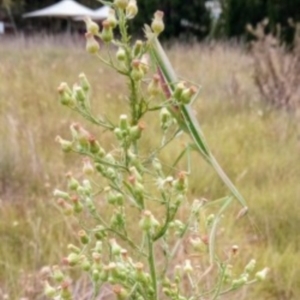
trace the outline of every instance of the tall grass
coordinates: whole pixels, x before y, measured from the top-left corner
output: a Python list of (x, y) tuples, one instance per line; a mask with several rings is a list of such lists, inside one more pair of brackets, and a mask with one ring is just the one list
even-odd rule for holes
[[(56, 87), (60, 81), (74, 82), (76, 74), (84, 71), (91, 80), (96, 111), (112, 111), (112, 116), (121, 112), (123, 97), (124, 83), (110, 71), (85, 54), (83, 42), (79, 39), (72, 42), (64, 38), (59, 41), (52, 39), (19, 40), (7, 41), (0, 48), (0, 207), (0, 295), (8, 293), (11, 299), (19, 299), (26, 296), (30, 299), (37, 299), (38, 285), (35, 280), (40, 269), (46, 264), (58, 261), (64, 250), (67, 223), (54, 207), (51, 194), (54, 186), (59, 186), (62, 179), (61, 174), (68, 171), (73, 159), (63, 155), (54, 141), (56, 134), (63, 136), (67, 133), (70, 122), (81, 119), (56, 103)], [(260, 101), (258, 92), (252, 81), (252, 60), (241, 46), (225, 44), (187, 46), (176, 44), (169, 48), (170, 59), (182, 77), (200, 83), (203, 90), (194, 108), (213, 151), (221, 164), (239, 188), (247, 200), (250, 208), (250, 218), (229, 225), (228, 239), (223, 242), (229, 246), (239, 243), (241, 262), (256, 256), (261, 267), (268, 265), (271, 269), (270, 279), (265, 284), (254, 287), (246, 297), (239, 293), (236, 299), (296, 299), (300, 292), (299, 249), (300, 245), (298, 201), (300, 193), (298, 179), (300, 175), (298, 134), (295, 121), (286, 112), (266, 110)], [(214, 199), (228, 192), (215, 174), (197, 156), (193, 156), (192, 168), (197, 174), (190, 184), (195, 197)], [(165, 157), (176, 155), (184, 145), (179, 144), (177, 148), (169, 149)], [(146, 147), (151, 146), (157, 137), (154, 129)], [(105, 134), (96, 132), (104, 143), (112, 143)], [(155, 129), (156, 120), (151, 120)]]

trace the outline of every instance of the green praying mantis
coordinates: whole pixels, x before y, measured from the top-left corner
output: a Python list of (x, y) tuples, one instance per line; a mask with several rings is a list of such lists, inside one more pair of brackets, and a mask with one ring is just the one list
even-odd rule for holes
[[(195, 117), (190, 104), (186, 105), (180, 104), (176, 110), (170, 108), (170, 111), (177, 122), (181, 130), (188, 133), (192, 139), (194, 143), (192, 148), (199, 152), (203, 157), (213, 168), (231, 192), (243, 207), (245, 213), (247, 210), (247, 206), (244, 198), (223, 170), (210, 150), (203, 133), (199, 123)], [(175, 87), (174, 83), (178, 83), (178, 78), (167, 56), (156, 35), (151, 31), (150, 27), (146, 26), (145, 31), (148, 42), (148, 49), (152, 62), (157, 68), (158, 72), (165, 84), (165, 86), (168, 90), (167, 94), (171, 95), (175, 92)], [(192, 97), (196, 98), (198, 94), (196, 94)]]

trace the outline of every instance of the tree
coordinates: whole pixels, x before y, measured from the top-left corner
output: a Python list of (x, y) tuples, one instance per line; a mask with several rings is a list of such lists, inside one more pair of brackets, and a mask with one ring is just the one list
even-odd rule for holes
[(133, 29), (141, 28), (145, 22), (153, 17), (153, 13), (158, 9), (166, 13), (164, 18), (166, 25), (166, 29), (164, 33), (164, 38), (177, 38), (183, 36), (194, 36), (200, 39), (206, 36), (209, 31), (210, 21), (210, 17), (209, 13), (205, 7), (205, 1), (203, 0), (138, 0), (139, 10), (140, 12), (133, 24)]
[(246, 34), (245, 28), (248, 23), (255, 25), (260, 22), (265, 18), (268, 18), (269, 22), (268, 30), (275, 32), (278, 24), (280, 24), (282, 28), (282, 38), (286, 40), (290, 39), (292, 30), (288, 24), (288, 19), (292, 19), (296, 22), (300, 22), (300, 0), (243, 0), (220, 0), (222, 5), (223, 10), (219, 24), (219, 28), (226, 37), (240, 37)]
[(17, 9), (17, 10), (22, 6), (23, 2), (22, 0), (2, 0), (1, 4), (0, 2), (0, 7), (4, 8), (7, 14), (8, 18), (9, 18), (12, 25), (15, 33), (17, 33), (17, 29), (16, 22), (15, 22), (13, 9)]

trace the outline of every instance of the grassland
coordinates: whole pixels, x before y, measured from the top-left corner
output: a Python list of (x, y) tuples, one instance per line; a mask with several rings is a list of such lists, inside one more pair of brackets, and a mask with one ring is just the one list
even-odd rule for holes
[[(84, 71), (90, 80), (93, 88), (93, 105), (98, 112), (107, 112), (114, 120), (123, 110), (123, 93), (126, 87), (122, 79), (84, 52), (83, 42), (48, 39), (1, 41), (0, 56), (0, 278), (0, 298), (8, 293), (10, 299), (38, 299), (38, 272), (43, 266), (59, 261), (72, 237), (68, 230), (68, 225), (53, 204), (52, 190), (63, 185), (63, 174), (70, 169), (76, 172), (79, 167), (75, 156), (65, 156), (54, 141), (56, 135), (67, 136), (69, 124), (73, 121), (85, 122), (76, 115), (58, 104), (56, 88), (61, 81), (74, 82), (80, 72)], [(182, 77), (201, 84), (202, 92), (194, 107), (200, 122), (216, 157), (247, 199), (249, 205), (251, 222), (246, 218), (237, 224), (233, 222), (225, 225), (225, 245), (240, 244), (239, 260), (246, 263), (253, 257), (257, 258), (259, 267), (269, 266), (271, 270), (268, 280), (231, 299), (300, 299), (300, 237), (299, 233), (300, 223), (299, 197), (300, 193), (299, 134), (296, 117), (283, 111), (273, 110), (265, 106), (253, 82), (251, 58), (242, 46), (225, 44), (187, 46), (174, 44), (168, 51), (176, 69)], [(214, 199), (229, 193), (218, 178), (196, 155), (193, 162), (194, 176), (191, 180), (191, 189), (194, 197), (204, 197)], [(101, 142), (108, 144), (112, 142), (104, 136)], [(155, 140), (155, 130), (149, 144)], [(152, 125), (149, 120), (148, 128), (151, 132)], [(170, 149), (166, 159), (175, 149)]]

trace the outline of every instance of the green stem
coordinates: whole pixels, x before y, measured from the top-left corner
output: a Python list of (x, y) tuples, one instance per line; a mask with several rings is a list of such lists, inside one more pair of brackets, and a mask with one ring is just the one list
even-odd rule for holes
[(150, 269), (151, 276), (153, 289), (154, 289), (154, 295), (153, 300), (158, 300), (157, 289), (157, 277), (156, 272), (155, 261), (153, 245), (154, 244), (151, 236), (149, 232), (147, 235), (148, 251), (148, 261)]
[(217, 226), (221, 217), (223, 213), (230, 204), (232, 200), (232, 197), (231, 197), (227, 199), (226, 199), (225, 203), (222, 206), (215, 218), (214, 222), (213, 222), (211, 231), (209, 237), (209, 251), (210, 263), (212, 266), (214, 262), (215, 252), (215, 241)]

